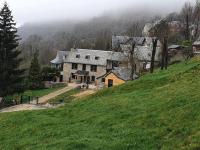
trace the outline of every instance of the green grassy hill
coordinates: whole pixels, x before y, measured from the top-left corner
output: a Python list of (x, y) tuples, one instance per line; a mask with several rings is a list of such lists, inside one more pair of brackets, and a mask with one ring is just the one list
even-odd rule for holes
[(186, 149), (196, 150), (200, 149), (200, 63), (197, 59), (191, 61), (186, 64), (184, 63), (171, 66), (168, 71), (158, 71), (151, 75), (147, 75), (136, 81), (130, 82), (121, 86), (108, 89), (98, 92), (96, 95), (88, 97), (79, 101), (69, 103), (65, 107), (53, 110), (45, 110), (29, 112), (20, 112), (16, 113), (0, 114), (0, 149), (7, 150), (39, 149), (58, 150), (62, 149), (69, 150), (119, 150), (163, 150)]

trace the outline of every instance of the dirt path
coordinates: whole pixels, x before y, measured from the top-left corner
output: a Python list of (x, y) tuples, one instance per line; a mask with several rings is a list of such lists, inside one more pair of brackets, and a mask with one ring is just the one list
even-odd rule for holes
[(30, 110), (34, 110), (47, 109), (45, 107), (39, 106), (28, 104), (20, 104), (22, 105), (18, 105), (11, 107), (0, 110), (0, 113), (12, 112), (21, 111)]
[[(28, 104), (24, 104), (18, 105), (11, 107), (0, 110), (0, 113), (14, 112), (17, 111), (34, 110), (46, 109), (60, 107), (58, 106), (48, 106), (47, 103), (50, 99), (54, 98), (62, 94), (75, 88), (76, 88), (76, 85), (69, 85), (69, 86), (54, 92), (40, 98), (39, 99), (39, 104), (42, 104), (40, 105)], [(77, 99), (93, 94), (97, 91), (95, 90), (90, 89), (92, 90), (87, 90), (74, 95), (72, 95), (76, 97), (76, 99)]]
[(53, 92), (49, 94), (39, 98), (39, 104), (44, 104), (48, 102), (49, 100), (54, 98), (62, 94), (71, 90), (75, 88), (74, 86), (69, 86), (67, 87), (66, 87), (57, 91)]
[(83, 97), (88, 96), (95, 93), (97, 91), (93, 90), (87, 90), (82, 92), (81, 92), (72, 96), (76, 97), (74, 98), (82, 98)]

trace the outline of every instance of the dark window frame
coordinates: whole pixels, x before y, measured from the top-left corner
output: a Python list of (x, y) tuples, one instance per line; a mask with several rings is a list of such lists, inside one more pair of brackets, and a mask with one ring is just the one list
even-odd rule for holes
[(71, 78), (74, 79), (76, 79), (76, 74), (75, 76), (72, 72), (71, 74)]
[(85, 64), (82, 65), (82, 70), (85, 71), (87, 70), (87, 65)]
[(78, 68), (78, 64), (74, 63), (72, 63), (72, 68), (73, 70), (77, 70)]
[(102, 78), (102, 83), (105, 83), (105, 78)]
[(95, 60), (99, 60), (100, 58), (101, 57), (97, 56), (96, 55)]
[(96, 78), (95, 76), (91, 76), (91, 82), (95, 82)]
[(91, 67), (90, 71), (93, 72), (97, 72), (97, 65), (91, 65)]
[(77, 58), (79, 59), (81, 57), (80, 54), (77, 54), (76, 57)]
[(86, 55), (85, 58), (86, 59), (90, 60), (88, 59), (90, 59), (90, 55)]

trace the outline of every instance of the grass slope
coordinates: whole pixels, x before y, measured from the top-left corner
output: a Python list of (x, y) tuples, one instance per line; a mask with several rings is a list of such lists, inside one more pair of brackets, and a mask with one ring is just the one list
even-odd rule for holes
[(57, 150), (61, 149), (84, 150), (133, 150), (149, 150), (164, 149), (162, 150), (187, 149), (196, 150), (200, 149), (200, 85), (200, 61), (194, 60), (186, 63), (171, 66), (168, 71), (158, 71), (151, 75), (147, 75), (136, 81), (125, 84), (121, 86), (108, 89), (98, 92), (96, 95), (85, 98), (80, 101), (68, 103), (65, 107), (53, 110), (44, 110), (33, 112), (23, 112), (4, 114), (0, 114), (0, 149), (10, 150), (15, 149), (21, 150), (25, 149), (29, 150), (34, 149), (53, 149)]
[(67, 86), (64, 84), (59, 84), (52, 87), (53, 88), (48, 88), (35, 90), (31, 90), (25, 91), (23, 95), (26, 95), (34, 97), (41, 97), (49, 94), (56, 91), (61, 89)]

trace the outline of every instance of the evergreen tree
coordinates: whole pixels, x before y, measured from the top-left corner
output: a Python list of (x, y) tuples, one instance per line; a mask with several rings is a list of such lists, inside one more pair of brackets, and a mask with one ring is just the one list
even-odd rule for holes
[(33, 59), (32, 59), (30, 68), (29, 73), (29, 80), (30, 88), (33, 89), (37, 89), (42, 87), (42, 80), (41, 69), (38, 59), (38, 52), (39, 51), (35, 52)]
[(15, 93), (19, 93), (23, 91), (24, 75), (23, 77), (24, 71), (24, 70), (19, 69), (20, 63), (22, 61), (19, 57), (21, 51), (17, 50), (16, 48), (18, 47), (19, 43), (19, 36), (17, 35), (17, 31), (16, 24), (13, 19), (13, 17), (7, 3), (5, 3), (3, 7), (0, 11), (0, 97), (4, 97)]

